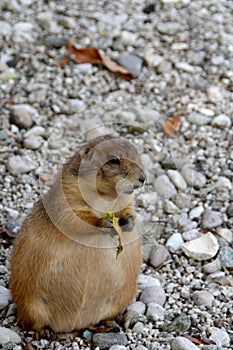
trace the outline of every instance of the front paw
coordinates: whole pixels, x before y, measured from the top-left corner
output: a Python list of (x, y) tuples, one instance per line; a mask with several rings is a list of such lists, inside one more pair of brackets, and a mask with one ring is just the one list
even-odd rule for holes
[(135, 223), (135, 217), (132, 215), (128, 213), (129, 214), (126, 214), (123, 218), (122, 216), (119, 220), (119, 224), (122, 230), (122, 231), (126, 231), (131, 232), (133, 230)]
[(115, 229), (112, 224), (112, 219), (110, 218), (104, 218), (100, 219), (100, 223), (99, 226), (101, 228), (101, 232), (105, 234), (110, 234), (112, 238), (113, 237), (117, 234), (117, 233)]

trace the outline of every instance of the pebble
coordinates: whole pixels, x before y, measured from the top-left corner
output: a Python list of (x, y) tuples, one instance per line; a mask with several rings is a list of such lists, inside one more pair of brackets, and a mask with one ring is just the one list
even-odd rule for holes
[(191, 168), (187, 167), (184, 167), (182, 170), (182, 174), (184, 178), (188, 185), (195, 188), (195, 189), (199, 189), (205, 186), (206, 182), (206, 177), (201, 173), (196, 171)]
[(34, 136), (42, 136), (46, 135), (46, 131), (44, 127), (40, 126), (35, 126), (29, 130), (26, 133), (25, 131), (24, 137), (27, 138)]
[(187, 256), (194, 258), (192, 259), (201, 260), (207, 260), (215, 256), (219, 250), (219, 246), (218, 241), (215, 236), (211, 233), (210, 232), (205, 234), (199, 238), (195, 239), (195, 240), (184, 243), (181, 248)]
[(10, 343), (13, 344), (17, 344), (21, 342), (21, 339), (19, 335), (15, 332), (10, 329), (3, 327), (0, 326), (0, 345), (5, 346)]
[(157, 70), (157, 73), (161, 74), (169, 72), (172, 70), (172, 66), (171, 62), (167, 61), (168, 60), (163, 60), (157, 67), (156, 72)]
[(76, 19), (68, 16), (63, 16), (58, 19), (58, 23), (64, 27), (68, 29), (75, 29), (78, 25), (78, 24)]
[(154, 303), (158, 304), (162, 306), (165, 302), (166, 298), (166, 296), (165, 292), (163, 288), (159, 286), (151, 286), (153, 287), (148, 287), (144, 289), (140, 297), (140, 301), (141, 301), (145, 304)]
[(115, 345), (127, 345), (127, 338), (125, 334), (123, 333), (114, 333), (110, 332), (110, 333), (95, 333), (92, 339), (93, 344), (95, 347), (99, 347), (101, 349), (107, 349)]
[(201, 306), (206, 306), (210, 308), (213, 306), (214, 301), (214, 297), (211, 293), (207, 291), (201, 290), (202, 291), (197, 291), (193, 292), (192, 297), (196, 305)]
[(58, 49), (66, 45), (67, 41), (68, 41), (66, 37), (55, 35), (47, 35), (45, 39), (45, 43), (48, 49), (52, 49), (53, 48)]
[(167, 171), (169, 177), (177, 189), (182, 190), (180, 191), (185, 191), (187, 187), (187, 185), (182, 175), (176, 170), (171, 170), (171, 169)]
[(224, 114), (221, 114), (219, 115), (214, 118), (213, 119), (211, 124), (215, 127), (222, 129), (229, 128), (231, 127), (232, 123), (231, 118), (228, 116)]
[(177, 194), (176, 190), (174, 186), (167, 175), (161, 175), (155, 179), (154, 186), (155, 191), (163, 198), (169, 199), (175, 197)]
[(45, 89), (37, 89), (39, 90), (32, 91), (29, 96), (28, 99), (30, 103), (36, 103), (45, 102), (47, 95), (47, 90)]
[(208, 210), (206, 210), (203, 215), (202, 223), (202, 227), (206, 229), (211, 229), (221, 225), (222, 223), (222, 218), (220, 213), (216, 211)]
[(108, 350), (126, 350), (128, 349), (124, 346), (120, 345), (115, 345), (111, 346), (112, 347)]
[(209, 282), (218, 282), (223, 278), (225, 277), (225, 273), (222, 271), (218, 271), (214, 272), (208, 275), (206, 279)]
[(13, 38), (15, 43), (22, 43), (26, 41), (31, 42), (33, 42), (33, 38), (32, 34), (34, 30), (34, 26), (32, 23), (28, 22), (16, 22), (13, 26), (14, 34)]
[(176, 214), (180, 212), (180, 210), (172, 201), (165, 199), (163, 204), (163, 208), (166, 213), (171, 214)]
[(222, 93), (219, 87), (215, 86), (210, 86), (207, 90), (207, 94), (208, 98), (210, 101), (216, 103), (214, 102), (222, 101), (223, 98)]
[(224, 328), (211, 327), (210, 329), (211, 335), (210, 334), (210, 339), (214, 341), (217, 346), (229, 346), (230, 344), (230, 337), (229, 335)]
[(134, 77), (138, 77), (140, 73), (142, 68), (143, 60), (139, 57), (135, 55), (131, 54), (122, 54), (118, 60), (118, 63), (129, 71)]
[(164, 320), (164, 316), (165, 312), (164, 308), (160, 305), (152, 302), (147, 305), (147, 308), (146, 315), (149, 320), (155, 321)]
[(9, 70), (5, 71), (1, 73), (0, 74), (0, 81), (4, 82), (3, 83), (13, 80), (17, 79), (19, 76), (19, 74), (13, 70)]
[(41, 146), (43, 139), (41, 136), (34, 135), (36, 136), (31, 136), (25, 139), (24, 142), (24, 147), (30, 149), (34, 150), (38, 149)]
[(190, 316), (183, 313), (177, 317), (167, 326), (165, 326), (166, 331), (170, 332), (181, 333), (186, 332), (191, 326), (191, 320)]
[(184, 242), (182, 235), (179, 233), (175, 233), (167, 240), (166, 245), (171, 252), (172, 250), (172, 252), (180, 250)]
[(233, 216), (233, 203), (232, 203), (227, 207), (226, 212), (228, 217), (232, 218)]
[(138, 36), (138, 35), (139, 34), (128, 31), (122, 31), (121, 34), (121, 38), (122, 42), (126, 45), (132, 45), (136, 44)]
[(143, 290), (148, 287), (159, 286), (161, 286), (160, 281), (156, 278), (151, 277), (153, 276), (140, 274), (138, 278), (138, 288), (141, 290)]
[(149, 66), (154, 68), (158, 66), (158, 65), (164, 61), (164, 57), (160, 55), (151, 53), (152, 52), (147, 52), (149, 53), (146, 53), (144, 57), (146, 62), (148, 65)]
[(203, 206), (196, 206), (198, 207), (194, 207), (189, 213), (189, 217), (191, 220), (195, 219), (199, 219), (202, 214), (203, 214), (204, 210)]
[(159, 244), (159, 245), (153, 248), (151, 252), (149, 260), (151, 265), (155, 268), (156, 268), (162, 265), (167, 261), (171, 259), (171, 255), (167, 249), (162, 245)]
[(4, 21), (0, 21), (0, 35), (4, 36), (2, 35), (6, 36), (10, 35), (12, 31), (12, 27), (8, 22)]
[(16, 105), (11, 107), (11, 115), (10, 119), (11, 123), (15, 124), (16, 125), (20, 128), (27, 129), (31, 127), (33, 123), (33, 117), (36, 117), (37, 115), (37, 110), (31, 106), (26, 104), (19, 104), (21, 105)]
[(70, 112), (74, 113), (78, 113), (84, 111), (86, 109), (86, 105), (85, 102), (79, 99), (69, 99), (68, 102), (68, 107)]
[(218, 255), (219, 260), (220, 258), (221, 264), (222, 266), (228, 269), (233, 269), (233, 249), (231, 247), (225, 246), (221, 248)]
[(188, 48), (188, 44), (184, 42), (175, 42), (177, 43), (173, 43), (171, 46), (172, 49), (175, 50), (179, 50), (177, 51), (182, 50), (187, 50)]
[(187, 115), (187, 117), (188, 121), (192, 123), (193, 124), (199, 125), (200, 126), (209, 124), (211, 122), (212, 118), (203, 114), (197, 113), (198, 112), (193, 112)]
[(182, 233), (183, 239), (186, 241), (191, 241), (196, 239), (200, 237), (201, 235), (197, 229), (193, 229), (186, 231)]
[(229, 229), (225, 228), (218, 228), (217, 231), (218, 234), (221, 238), (225, 239), (228, 243), (232, 243), (233, 241), (233, 231)]
[(165, 34), (170, 35), (175, 34), (180, 28), (180, 27), (179, 23), (173, 22), (163, 22), (165, 23), (160, 23), (157, 25), (157, 29), (161, 34)]
[(211, 274), (212, 273), (214, 273), (220, 270), (221, 268), (221, 262), (219, 258), (217, 258), (211, 262), (204, 265), (202, 269), (203, 269), (203, 272)]
[(11, 295), (9, 289), (6, 288), (2, 286), (0, 286), (0, 310), (2, 310), (10, 303), (11, 299)]
[(10, 156), (8, 160), (7, 167), (8, 171), (13, 174), (20, 174), (27, 173), (35, 169), (36, 167), (36, 166), (33, 160), (25, 156), (21, 156), (15, 155), (17, 156)]
[(134, 332), (138, 334), (143, 334), (144, 332), (144, 324), (141, 322), (137, 322), (134, 326), (132, 330), (133, 334)]
[(144, 303), (140, 301), (135, 301), (137, 302), (134, 302), (129, 305), (128, 304), (127, 310), (129, 311), (133, 311), (138, 313), (139, 314), (144, 314), (146, 309), (146, 307)]
[(171, 342), (171, 349), (174, 350), (200, 350), (199, 347), (194, 344), (189, 340), (183, 337), (179, 336), (180, 337), (177, 337), (173, 340)]
[(176, 64), (176, 68), (182, 71), (190, 73), (194, 73), (196, 69), (195, 68), (195, 67), (186, 62), (177, 62)]
[(143, 346), (144, 345), (140, 345), (136, 347), (135, 346), (134, 350), (147, 350), (149, 349)]

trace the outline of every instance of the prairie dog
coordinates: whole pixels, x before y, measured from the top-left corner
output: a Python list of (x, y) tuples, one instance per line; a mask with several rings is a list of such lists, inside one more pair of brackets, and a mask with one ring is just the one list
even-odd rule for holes
[[(14, 302), (17, 304), (18, 321), (24, 329), (32, 329), (38, 331), (49, 328), (56, 332), (68, 332), (84, 328), (91, 324), (96, 324), (102, 320), (109, 320), (120, 314), (124, 307), (130, 303), (136, 294), (136, 285), (141, 263), (141, 250), (140, 233), (135, 214), (133, 196), (134, 189), (141, 187), (145, 179), (140, 160), (136, 148), (126, 140), (105, 135), (91, 140), (82, 146), (75, 154), (63, 167), (56, 179), (54, 184), (45, 196), (36, 203), (32, 211), (25, 220), (14, 245), (11, 262), (11, 282), (10, 286)], [(123, 250), (116, 259), (116, 248), (118, 244), (118, 237), (111, 221), (101, 215), (108, 211), (114, 212), (119, 221), (122, 233)]]

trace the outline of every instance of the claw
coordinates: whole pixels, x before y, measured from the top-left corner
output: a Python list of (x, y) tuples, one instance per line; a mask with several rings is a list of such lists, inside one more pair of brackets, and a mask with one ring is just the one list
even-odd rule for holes
[(36, 340), (44, 339), (48, 340), (52, 339), (51, 338), (54, 334), (54, 332), (49, 328), (42, 328), (35, 331), (35, 336)]

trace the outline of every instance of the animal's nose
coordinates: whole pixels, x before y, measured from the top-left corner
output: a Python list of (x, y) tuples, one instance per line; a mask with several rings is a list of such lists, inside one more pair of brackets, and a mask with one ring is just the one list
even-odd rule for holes
[(143, 184), (145, 182), (145, 178), (146, 179), (144, 174), (141, 174), (138, 179), (141, 184)]

